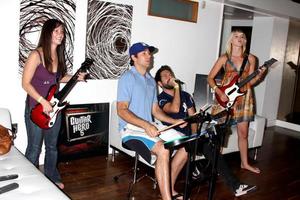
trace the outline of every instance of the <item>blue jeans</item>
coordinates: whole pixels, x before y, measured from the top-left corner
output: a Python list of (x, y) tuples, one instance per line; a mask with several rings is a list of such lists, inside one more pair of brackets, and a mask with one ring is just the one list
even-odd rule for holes
[(57, 168), (57, 142), (60, 129), (61, 125), (61, 114), (59, 113), (57, 117), (56, 122), (52, 128), (48, 129), (43, 129), (39, 128), (36, 124), (34, 124), (30, 118), (30, 113), (31, 109), (26, 102), (25, 113), (25, 121), (27, 132), (27, 136), (28, 142), (25, 154), (25, 157), (37, 167), (38, 167), (38, 163), (42, 145), (43, 143), (43, 138), (45, 141), (45, 151), (44, 172), (47, 177), (52, 181), (56, 183), (61, 182), (61, 178)]

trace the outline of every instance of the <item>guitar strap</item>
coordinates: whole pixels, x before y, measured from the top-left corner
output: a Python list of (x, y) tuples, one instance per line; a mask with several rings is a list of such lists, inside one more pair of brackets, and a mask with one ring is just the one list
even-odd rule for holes
[(241, 67), (240, 69), (239, 76), (240, 78), (244, 70), (246, 64), (248, 60), (248, 56), (245, 56)]
[[(243, 60), (243, 62), (240, 69), (239, 76), (240, 78), (244, 70), (246, 64), (248, 60), (248, 56), (245, 56)], [(225, 74), (224, 76), (221, 84), (223, 87), (224, 81)], [(229, 59), (227, 55), (227, 61)], [(223, 66), (224, 66), (227, 64), (225, 63)], [(226, 75), (226, 70), (225, 73)]]
[[(36, 50), (38, 54), (40, 59), (40, 63), (44, 65), (42, 56), (39, 50)], [(58, 86), (60, 85), (58, 84), (60, 79), (60, 74), (61, 73), (57, 72), (56, 77), (56, 84), (57, 82)], [(58, 93), (58, 90), (57, 91)]]

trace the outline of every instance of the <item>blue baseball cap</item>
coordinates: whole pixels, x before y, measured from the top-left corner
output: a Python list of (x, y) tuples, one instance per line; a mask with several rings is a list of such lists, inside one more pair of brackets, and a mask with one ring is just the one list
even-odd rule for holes
[(145, 50), (146, 49), (147, 49), (151, 52), (153, 52), (156, 48), (153, 46), (149, 46), (148, 44), (141, 42), (139, 42), (134, 44), (130, 47), (129, 52), (130, 56), (132, 55), (136, 55), (136, 54)]

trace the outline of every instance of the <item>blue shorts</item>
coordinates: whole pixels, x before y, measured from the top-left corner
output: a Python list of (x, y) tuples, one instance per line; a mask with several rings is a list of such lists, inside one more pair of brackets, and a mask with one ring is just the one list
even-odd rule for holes
[(156, 160), (156, 157), (151, 154), (151, 151), (156, 143), (161, 140), (161, 139), (157, 137), (153, 138), (154, 137), (150, 137), (144, 132), (138, 131), (124, 128), (121, 132), (122, 136), (122, 142), (126, 148), (130, 150), (135, 151), (141, 156), (142, 156), (144, 160), (150, 164), (154, 164)]
[[(124, 147), (130, 150), (135, 151), (140, 155), (142, 156), (144, 160), (148, 162), (150, 164), (154, 164), (156, 160), (156, 156), (152, 155), (151, 152), (155, 144), (160, 141), (164, 141), (164, 142), (175, 138), (180, 138), (184, 135), (174, 129), (170, 129), (166, 131), (162, 132), (162, 134), (158, 137), (151, 137), (146, 134), (144, 130), (144, 129), (128, 124), (122, 131), (121, 129), (122, 138), (122, 142)], [(153, 124), (160, 130), (165, 127), (164, 125), (157, 123)]]

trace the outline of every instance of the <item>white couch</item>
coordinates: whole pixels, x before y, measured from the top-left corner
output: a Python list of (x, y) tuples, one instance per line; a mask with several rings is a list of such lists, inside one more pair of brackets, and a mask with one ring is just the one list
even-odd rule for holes
[[(0, 156), (0, 176), (10, 175), (13, 174), (17, 174), (19, 178), (4, 181), (0, 181), (0, 187), (4, 186), (11, 183), (16, 183), (20, 186), (18, 188), (2, 194), (0, 194), (0, 200), (42, 200), (65, 200), (70, 198), (66, 195), (59, 189), (47, 178), (30, 162), (26, 159), (22, 153), (18, 151), (16, 147), (12, 146), (11, 150), (7, 154)], [(7, 128), (11, 129), (11, 118), (10, 114), (8, 110), (4, 108), (0, 108), (0, 124)]]

